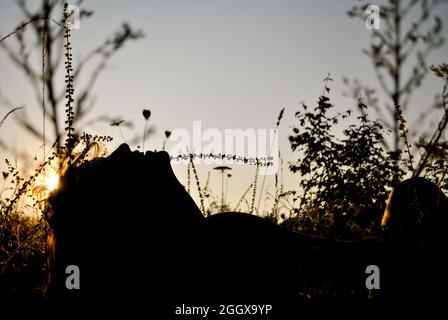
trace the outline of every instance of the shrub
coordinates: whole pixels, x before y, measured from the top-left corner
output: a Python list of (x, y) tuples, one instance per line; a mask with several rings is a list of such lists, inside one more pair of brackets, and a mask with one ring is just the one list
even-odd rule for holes
[[(329, 98), (323, 94), (319, 98), (317, 105), (313, 110), (309, 110), (308, 106), (303, 104), (302, 109), (295, 114), (299, 125), (294, 127), (289, 139), (292, 151), (299, 154), (299, 159), (294, 163), (290, 163), (290, 170), (294, 173), (298, 173), (301, 178), (299, 185), (301, 193), (298, 198), (298, 207), (294, 209), (295, 215), (284, 224), (301, 231), (344, 238), (356, 238), (372, 232), (378, 224), (388, 192), (386, 188), (392, 182), (396, 168), (393, 160), (397, 157), (396, 153), (386, 152), (382, 146), (384, 130), (379, 122), (370, 120), (366, 111), (366, 106), (360, 101), (359, 106), (362, 110), (361, 115), (357, 117), (358, 123), (349, 125), (343, 132), (342, 138), (336, 138), (334, 134), (334, 128), (341, 120), (351, 117), (351, 110), (330, 117), (329, 112), (333, 107)], [(326, 91), (329, 92), (329, 87), (325, 86)], [(400, 170), (400, 176), (404, 173)]]

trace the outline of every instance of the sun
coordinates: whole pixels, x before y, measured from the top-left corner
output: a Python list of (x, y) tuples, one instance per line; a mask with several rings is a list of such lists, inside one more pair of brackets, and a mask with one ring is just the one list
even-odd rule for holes
[(58, 187), (59, 183), (59, 177), (56, 171), (51, 170), (46, 176), (44, 179), (44, 182), (47, 188), (50, 192), (54, 190)]

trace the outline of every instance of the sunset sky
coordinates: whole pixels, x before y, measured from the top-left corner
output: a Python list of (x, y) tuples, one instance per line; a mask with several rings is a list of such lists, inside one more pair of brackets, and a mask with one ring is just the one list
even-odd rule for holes
[[(347, 88), (342, 81), (343, 77), (358, 79), (374, 88), (380, 89), (370, 59), (361, 51), (369, 45), (370, 33), (362, 20), (347, 17), (347, 10), (353, 6), (365, 2), (352, 0), (304, 0), (289, 1), (285, 0), (157, 1), (85, 1), (80, 7), (95, 11), (93, 16), (81, 22), (80, 30), (73, 30), (74, 66), (81, 57), (117, 30), (124, 20), (147, 35), (137, 42), (130, 42), (114, 56), (94, 88), (97, 101), (89, 120), (104, 114), (132, 122), (134, 126), (133, 130), (122, 128), (126, 139), (143, 131), (144, 121), (141, 113), (144, 108), (152, 111), (150, 123), (156, 128), (156, 133), (146, 141), (147, 148), (161, 149), (164, 131), (182, 128), (191, 132), (194, 121), (200, 121), (203, 129), (216, 129), (224, 134), (224, 129), (274, 129), (280, 109), (287, 107), (279, 131), (280, 149), (286, 162), (298, 158), (291, 153), (288, 138), (300, 100), (312, 106), (323, 91), (323, 80), (329, 72), (333, 79), (330, 97), (338, 112), (355, 107), (354, 100), (341, 95)], [(9, 60), (4, 51), (0, 50), (0, 92), (16, 104), (12, 105), (0, 104), (0, 119), (13, 107), (26, 106), (24, 110), (37, 126), (41, 125), (42, 116), (33, 92), (24, 76)], [(0, 129), (0, 139), (14, 144), (18, 150), (35, 155), (42, 142), (31, 137), (14, 123), (12, 115)], [(433, 101), (434, 95), (442, 89), (443, 81), (429, 74), (412, 101), (407, 117), (409, 122), (416, 120), (417, 114)], [(234, 205), (252, 181), (255, 167), (246, 165), (234, 166), (233, 176), (229, 183), (228, 199)], [(24, 20), (14, 1), (5, 1), (0, 3), (0, 36), (7, 34)], [(112, 135), (115, 140), (108, 146), (111, 151), (123, 140), (118, 130), (106, 123), (99, 123), (84, 129), (93, 134)], [(428, 57), (428, 64), (447, 63), (447, 44)], [(448, 5), (439, 5), (437, 12), (444, 22), (443, 34), (448, 38)], [(211, 185), (215, 195), (219, 197), (221, 189), (220, 174), (211, 170)], [(284, 172), (286, 188), (294, 188), (299, 177), (289, 174), (285, 164)], [(202, 184), (213, 165), (199, 165), (199, 174)], [(181, 182), (185, 183), (186, 167), (172, 164)], [(12, 156), (0, 148), (1, 163), (0, 169), (4, 169), (3, 157)], [(269, 177), (265, 183), (272, 189), (273, 178)], [(6, 41), (13, 47), (17, 41), (12, 37)], [(36, 69), (40, 67), (39, 58), (34, 56)], [(29, 1), (30, 9), (41, 1)], [(385, 97), (380, 90), (378, 98), (385, 102)], [(371, 1), (372, 4), (381, 4), (385, 1)], [(441, 115), (434, 114), (433, 120)]]

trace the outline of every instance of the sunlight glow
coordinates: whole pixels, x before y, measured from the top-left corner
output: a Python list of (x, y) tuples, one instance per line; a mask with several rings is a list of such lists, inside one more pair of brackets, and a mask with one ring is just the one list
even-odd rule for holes
[(50, 192), (54, 190), (58, 187), (59, 182), (59, 178), (58, 174), (54, 171), (50, 171), (48, 175), (45, 177), (44, 182)]

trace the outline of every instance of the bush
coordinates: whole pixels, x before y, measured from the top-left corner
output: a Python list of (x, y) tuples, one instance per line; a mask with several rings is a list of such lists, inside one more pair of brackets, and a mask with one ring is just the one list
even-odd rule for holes
[[(314, 110), (310, 111), (307, 105), (303, 104), (302, 109), (295, 114), (299, 125), (294, 127), (289, 139), (293, 152), (299, 153), (299, 159), (288, 168), (294, 173), (298, 173), (301, 177), (299, 188), (302, 194), (298, 198), (299, 205), (294, 210), (294, 216), (285, 222), (285, 226), (304, 232), (341, 238), (358, 238), (376, 231), (388, 192), (386, 188), (391, 184), (395, 175), (397, 154), (385, 151), (382, 144), (384, 131), (382, 126), (379, 122), (370, 120), (366, 111), (366, 106), (360, 102), (361, 115), (357, 117), (359, 124), (351, 124), (343, 132), (342, 138), (338, 139), (333, 135), (334, 128), (341, 120), (351, 117), (351, 110), (330, 117), (329, 112), (333, 106), (327, 96), (321, 95)], [(403, 175), (401, 170), (398, 176)]]

